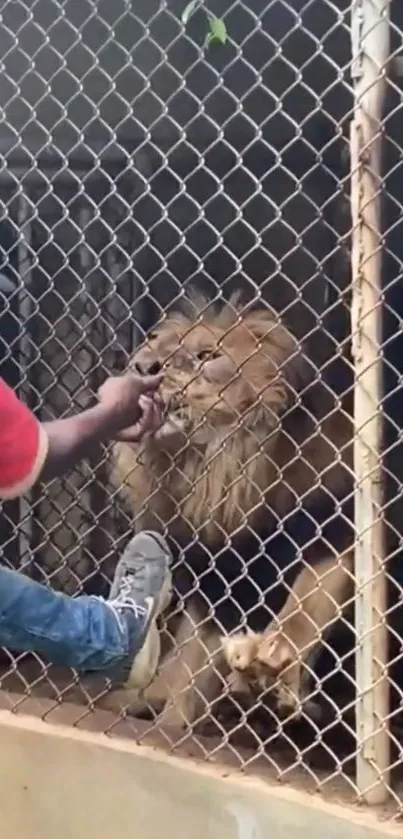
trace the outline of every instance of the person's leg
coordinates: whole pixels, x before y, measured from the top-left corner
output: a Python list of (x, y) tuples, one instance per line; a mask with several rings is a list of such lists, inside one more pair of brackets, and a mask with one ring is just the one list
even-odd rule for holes
[(141, 533), (132, 539), (118, 564), (108, 601), (92, 596), (71, 597), (53, 591), (16, 572), (0, 567), (0, 645), (16, 651), (32, 651), (43, 655), (52, 663), (72, 667), (81, 671), (102, 671), (121, 681), (128, 679), (133, 686), (142, 687), (153, 678), (158, 662), (160, 649), (156, 618), (168, 604), (171, 594), (171, 581), (169, 567), (171, 556), (165, 540), (157, 534)]

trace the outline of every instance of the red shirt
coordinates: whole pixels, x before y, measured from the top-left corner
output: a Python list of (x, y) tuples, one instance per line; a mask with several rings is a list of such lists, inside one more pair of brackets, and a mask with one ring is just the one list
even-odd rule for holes
[(12, 390), (8, 386), (0, 377), (0, 499), (14, 498), (23, 494), (34, 485), (42, 470), (48, 452), (48, 441), (46, 432), (27, 406), (23, 404)]

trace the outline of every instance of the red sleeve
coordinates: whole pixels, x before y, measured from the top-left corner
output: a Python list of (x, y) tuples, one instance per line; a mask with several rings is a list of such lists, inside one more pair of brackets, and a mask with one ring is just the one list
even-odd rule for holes
[(27, 406), (23, 404), (0, 377), (0, 499), (14, 498), (23, 494), (34, 485), (41, 472), (47, 455), (48, 447), (47, 436), (43, 428)]

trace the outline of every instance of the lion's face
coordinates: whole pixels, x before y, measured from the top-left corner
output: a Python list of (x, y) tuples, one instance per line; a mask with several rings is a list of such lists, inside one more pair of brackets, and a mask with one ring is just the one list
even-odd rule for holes
[(179, 436), (196, 444), (210, 443), (220, 433), (237, 425), (253, 425), (257, 414), (266, 413), (267, 428), (272, 426), (273, 416), (278, 414), (279, 402), (286, 400), (285, 383), (282, 366), (296, 350), (296, 341), (274, 318), (272, 312), (263, 310), (240, 317), (228, 310), (218, 315), (206, 315), (193, 322), (182, 316), (177, 315), (166, 319), (148, 338), (132, 359), (131, 366), (138, 372), (145, 374), (164, 370), (162, 393), (166, 412), (164, 424), (157, 436), (169, 448), (178, 444)]
[(135, 515), (142, 509), (142, 526), (158, 528), (162, 525), (182, 537), (184, 533), (197, 531), (211, 543), (257, 519), (262, 513), (268, 517), (266, 501), (268, 489), (276, 492), (276, 503), (280, 504), (281, 466), (290, 457), (288, 436), (281, 431), (282, 416), (295, 402), (295, 393), (300, 383), (303, 358), (295, 339), (271, 310), (265, 307), (244, 311), (238, 305), (230, 303), (218, 312), (211, 307), (202, 309), (192, 318), (182, 313), (168, 316), (148, 338), (131, 360), (130, 367), (143, 375), (164, 370), (162, 392), (165, 408), (165, 421), (158, 434), (145, 440), (138, 449), (124, 443), (116, 445), (113, 481), (121, 490)]

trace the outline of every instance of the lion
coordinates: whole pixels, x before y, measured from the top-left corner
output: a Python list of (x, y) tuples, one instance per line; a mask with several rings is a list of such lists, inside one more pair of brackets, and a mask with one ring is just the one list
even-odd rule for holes
[[(351, 412), (345, 398), (336, 402), (308, 360), (306, 352), (280, 317), (265, 304), (242, 306), (237, 298), (218, 308), (206, 302), (188, 302), (182, 310), (167, 315), (131, 358), (130, 367), (142, 375), (164, 370), (162, 393), (165, 410), (162, 428), (138, 447), (121, 442), (114, 446), (112, 479), (119, 495), (123, 496), (139, 529), (154, 529), (166, 533), (179, 556), (178, 569), (174, 571), (174, 585), (183, 571), (179, 553), (189, 545), (205, 545), (213, 560), (221, 545), (237, 539), (248, 529), (274, 528), (298, 503), (313, 509), (322, 492), (334, 499), (342, 498), (352, 490), (352, 435)], [(162, 713), (166, 726), (190, 726), (223, 690), (228, 678), (237, 674), (250, 685), (273, 690), (279, 712), (296, 712), (303, 707), (306, 693), (305, 668), (320, 647), (324, 632), (328, 632), (352, 595), (353, 551), (348, 546), (337, 556), (328, 548), (312, 565), (308, 554), (280, 613), (259, 634), (248, 631), (225, 637), (203, 598), (202, 575), (188, 573), (184, 600), (168, 614), (164, 633), (165, 647), (159, 674), (143, 695), (144, 702)]]

